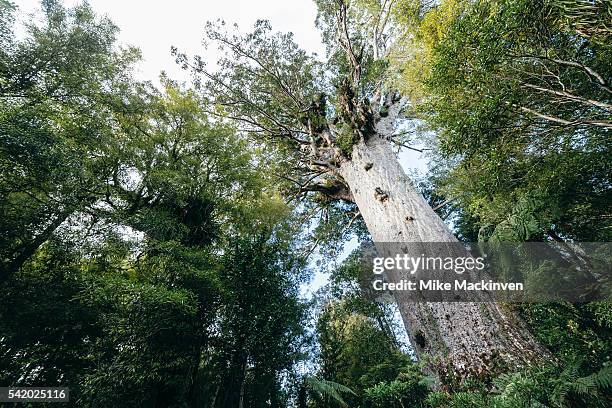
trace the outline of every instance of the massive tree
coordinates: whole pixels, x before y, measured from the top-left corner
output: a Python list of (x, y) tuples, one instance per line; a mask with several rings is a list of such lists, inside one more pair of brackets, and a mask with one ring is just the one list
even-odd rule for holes
[[(397, 22), (419, 16), (421, 6), (409, 1), (367, 1), (319, 0), (318, 22), (328, 49), (326, 62), (319, 61), (299, 48), (289, 34), (272, 34), (268, 23), (260, 20), (251, 34), (243, 35), (226, 30), (223, 22), (207, 25), (208, 43), (217, 45), (224, 54), (214, 69), (209, 69), (200, 57), (191, 59), (175, 50), (177, 61), (187, 68), (192, 67), (199, 78), (198, 84), (215, 109), (210, 113), (239, 122), (242, 131), (253, 134), (253, 140), (277, 147), (274, 154), (284, 162), (282, 178), (289, 181), (286, 188), (302, 198), (313, 198), (324, 204), (335, 199), (357, 208), (375, 242), (421, 243), (426, 242), (457, 242), (451, 231), (417, 191), (399, 165), (392, 144), (406, 145), (409, 133), (405, 124), (407, 101), (389, 81), (388, 59), (393, 46), (403, 33)], [(412, 303), (400, 293), (397, 298), (402, 316), (418, 355), (431, 357), (430, 368), (440, 376), (450, 375), (462, 378), (490, 373), (496, 367), (514, 367), (524, 365), (547, 352), (535, 342), (518, 317), (494, 303)]]

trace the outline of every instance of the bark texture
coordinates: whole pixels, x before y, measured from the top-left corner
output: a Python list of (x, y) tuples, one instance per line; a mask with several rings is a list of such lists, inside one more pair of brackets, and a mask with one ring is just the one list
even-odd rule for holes
[[(504, 369), (521, 367), (548, 355), (548, 351), (538, 343), (515, 313), (499, 304), (491, 302), (416, 302), (407, 299), (407, 292), (395, 291), (395, 296), (410, 339), (420, 360), (425, 358), (431, 370), (443, 380), (462, 379), (475, 376), (487, 376)], [(416, 243), (431, 242), (457, 242), (456, 238), (415, 188), (404, 172), (385, 138), (376, 135), (369, 138), (367, 142), (360, 141), (353, 148), (351, 159), (342, 162), (339, 173), (350, 188), (353, 197), (375, 243), (388, 242)], [(391, 281), (398, 281), (400, 276), (388, 276)], [(381, 257), (395, 255), (381, 253)]]

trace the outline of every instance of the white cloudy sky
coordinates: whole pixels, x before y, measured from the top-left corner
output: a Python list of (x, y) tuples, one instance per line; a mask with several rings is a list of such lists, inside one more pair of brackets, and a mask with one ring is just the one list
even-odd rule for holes
[[(121, 30), (119, 39), (121, 43), (139, 47), (143, 54), (143, 60), (139, 66), (141, 79), (156, 80), (161, 70), (166, 71), (172, 78), (187, 79), (186, 75), (175, 63), (170, 54), (170, 47), (174, 45), (190, 54), (203, 54), (202, 41), (205, 21), (222, 18), (229, 23), (238, 23), (241, 30), (247, 31), (252, 27), (257, 19), (269, 19), (275, 30), (293, 32), (298, 43), (306, 50), (323, 54), (320, 37), (314, 25), (316, 10), (313, 0), (176, 0), (172, 1), (152, 0), (89, 0), (89, 3), (98, 14), (109, 16)], [(39, 8), (39, 0), (13, 0), (23, 17)], [(81, 3), (81, 0), (63, 0), (66, 7)]]

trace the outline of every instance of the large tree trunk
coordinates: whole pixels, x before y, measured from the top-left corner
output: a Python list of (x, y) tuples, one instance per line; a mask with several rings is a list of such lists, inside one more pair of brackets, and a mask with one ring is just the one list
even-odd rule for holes
[[(494, 374), (498, 369), (518, 368), (548, 354), (547, 350), (538, 344), (521, 320), (510, 310), (492, 302), (417, 302), (408, 299), (408, 292), (395, 291), (394, 294), (411, 341), (420, 359), (426, 356), (432, 357), (429, 368), (443, 380), (462, 379), (467, 377)], [(342, 163), (339, 172), (349, 187), (360, 212), (375, 243), (390, 242), (458, 242), (450, 230), (417, 191), (403, 171), (388, 142), (381, 137), (375, 136), (354, 146), (351, 159)], [(390, 272), (389, 281), (400, 281), (397, 272)], [(393, 254), (379, 254), (383, 256), (393, 256)], [(381, 196), (381, 189), (386, 196)]]

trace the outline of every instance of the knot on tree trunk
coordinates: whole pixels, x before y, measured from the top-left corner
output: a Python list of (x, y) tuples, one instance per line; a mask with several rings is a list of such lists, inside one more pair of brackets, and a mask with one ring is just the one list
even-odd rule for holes
[(375, 193), (374, 195), (377, 200), (383, 203), (388, 200), (389, 196), (388, 193), (383, 190), (379, 187), (376, 187), (375, 189)]

